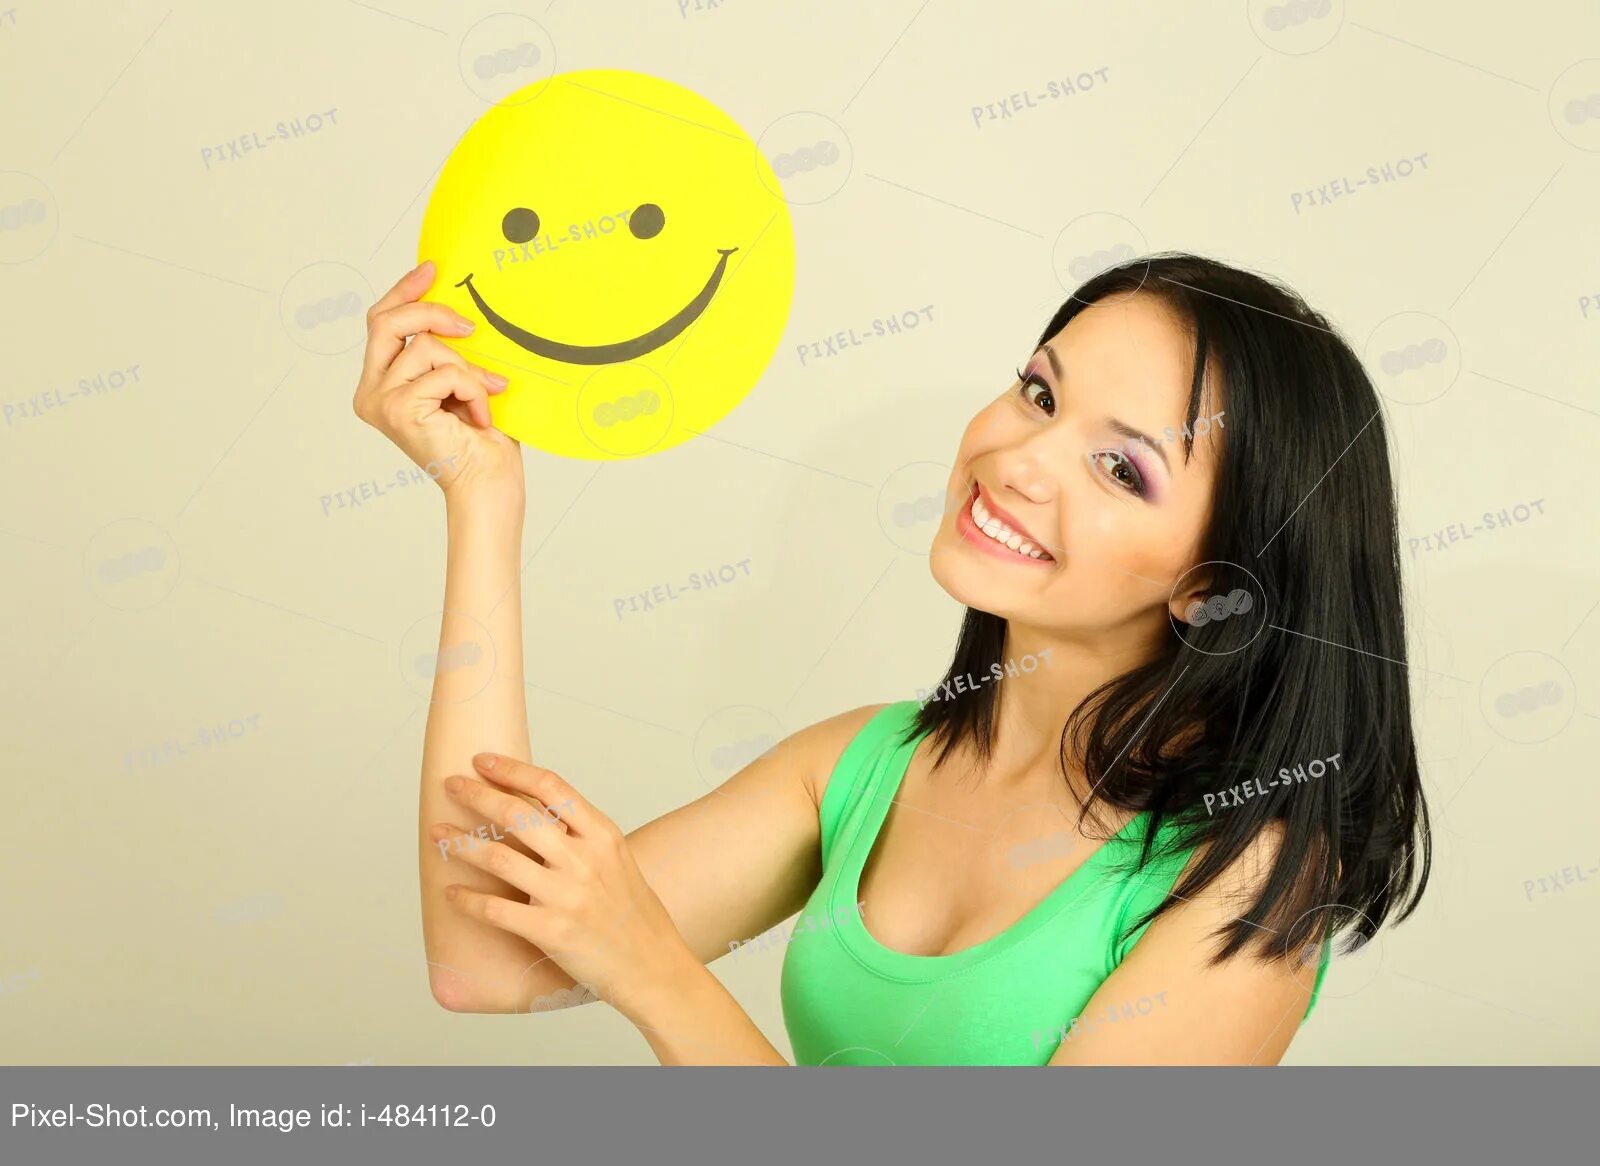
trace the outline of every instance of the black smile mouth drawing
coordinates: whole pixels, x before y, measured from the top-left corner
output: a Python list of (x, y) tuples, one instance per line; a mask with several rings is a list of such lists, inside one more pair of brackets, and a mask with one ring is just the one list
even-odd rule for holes
[(652, 351), (676, 337), (700, 316), (713, 297), (724, 275), (728, 258), (737, 248), (718, 249), (720, 258), (705, 285), (693, 299), (667, 321), (634, 338), (604, 345), (573, 345), (543, 337), (511, 323), (490, 308), (473, 284), (471, 273), (455, 286), (465, 286), (478, 308), (493, 327), (504, 336), (528, 351), (551, 359), (579, 365), (600, 365), (627, 360)]

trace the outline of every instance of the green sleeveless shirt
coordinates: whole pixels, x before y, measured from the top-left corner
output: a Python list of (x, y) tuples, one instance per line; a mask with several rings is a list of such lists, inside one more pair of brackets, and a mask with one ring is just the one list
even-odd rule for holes
[[(901, 743), (919, 706), (908, 699), (881, 708), (848, 744), (833, 771), (819, 807), (823, 877), (803, 908), (786, 946), (780, 984), (783, 1013), (797, 1064), (1044, 1065), (1063, 1040), (1108, 1023), (1138, 1023), (1166, 1005), (1147, 996), (1079, 1017), (1086, 1003), (1143, 934), (1142, 927), (1125, 941), (1119, 938), (1126, 923), (1167, 898), (1191, 852), (1156, 859), (1133, 873), (1149, 814), (1138, 814), (1009, 929), (980, 944), (942, 956), (911, 955), (881, 946), (868, 931), (858, 909), (860, 875), (920, 739)], [(1325, 942), (1306, 1016), (1311, 1015), (1327, 969), (1330, 949)], [(1156, 846), (1168, 843), (1172, 824), (1166, 823)]]

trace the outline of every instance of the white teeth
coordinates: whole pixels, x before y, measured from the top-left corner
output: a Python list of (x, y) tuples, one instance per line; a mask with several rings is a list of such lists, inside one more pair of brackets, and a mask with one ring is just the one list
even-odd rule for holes
[(986, 535), (1012, 550), (1034, 559), (1045, 559), (1047, 555), (990, 514), (979, 496), (975, 494), (969, 511), (975, 526)]

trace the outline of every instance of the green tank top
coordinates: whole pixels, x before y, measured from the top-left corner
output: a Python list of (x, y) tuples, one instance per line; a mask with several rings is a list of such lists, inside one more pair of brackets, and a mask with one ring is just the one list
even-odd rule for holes
[[(788, 936), (781, 976), (781, 1006), (797, 1064), (1046, 1065), (1062, 1041), (1105, 1023), (1138, 1023), (1165, 1004), (1147, 996), (1079, 1017), (1085, 1005), (1149, 926), (1122, 940), (1123, 926), (1166, 898), (1192, 852), (1157, 858), (1134, 871), (1149, 812), (1138, 814), (1011, 927), (985, 942), (942, 956), (901, 953), (878, 944), (861, 920), (872, 904), (858, 906), (861, 873), (921, 737), (902, 744), (918, 706), (910, 700), (886, 705), (867, 722), (843, 751), (825, 790), (819, 810), (823, 875)], [(1306, 1018), (1311, 1016), (1328, 965), (1329, 947), (1324, 943)], [(1156, 846), (1168, 843), (1173, 824), (1166, 823)]]

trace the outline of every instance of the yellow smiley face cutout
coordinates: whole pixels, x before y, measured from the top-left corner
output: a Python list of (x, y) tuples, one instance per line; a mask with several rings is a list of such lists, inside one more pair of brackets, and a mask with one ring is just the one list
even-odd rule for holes
[(554, 454), (578, 459), (613, 460), (661, 452), (712, 428), (744, 398), (770, 363), (787, 321), (794, 285), (794, 231), (779, 181), (749, 135), (711, 101), (676, 84), (628, 70), (596, 69), (559, 73), (513, 94), (486, 111), (461, 138), (443, 166), (424, 213), (417, 258), (434, 260), (438, 275), (425, 299), (446, 304), (478, 325), (470, 336), (438, 338), (473, 362), (509, 378), (509, 388), (489, 400), (494, 425), (517, 440)]

